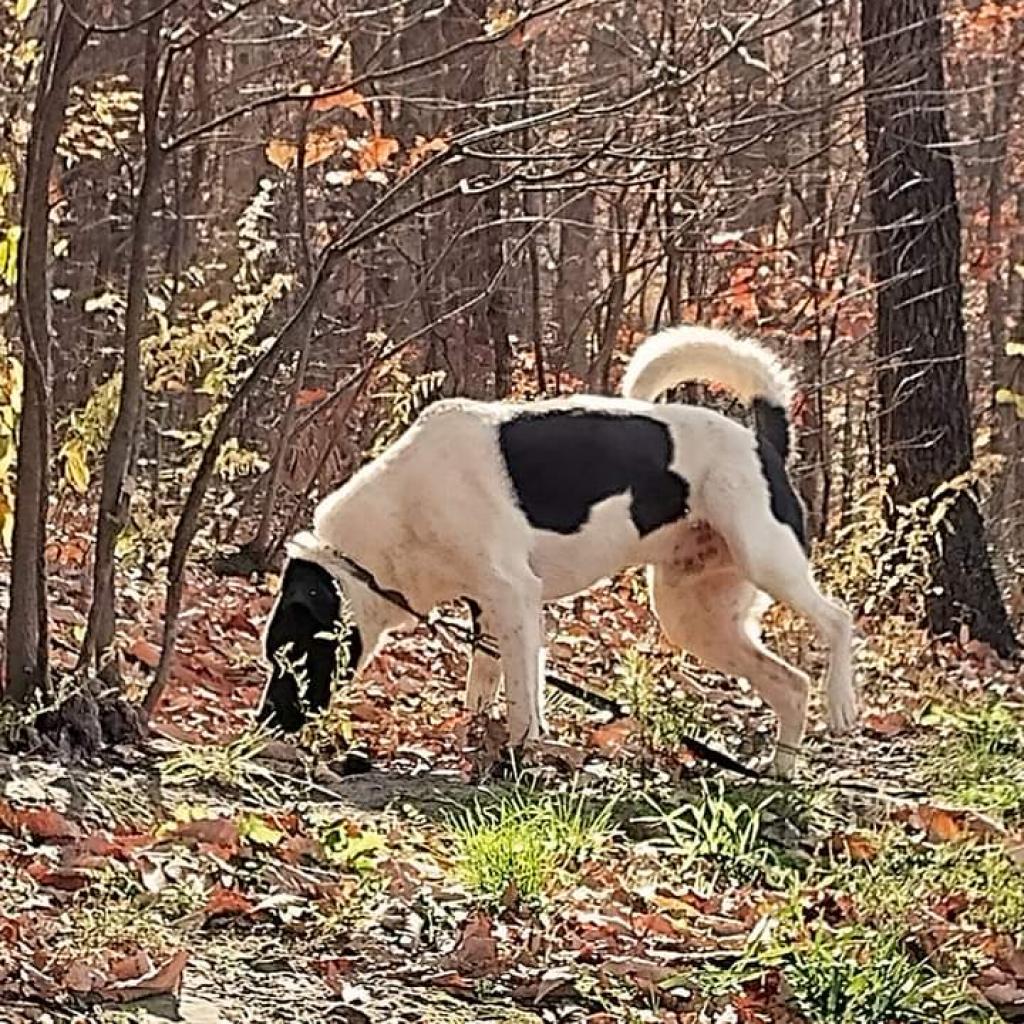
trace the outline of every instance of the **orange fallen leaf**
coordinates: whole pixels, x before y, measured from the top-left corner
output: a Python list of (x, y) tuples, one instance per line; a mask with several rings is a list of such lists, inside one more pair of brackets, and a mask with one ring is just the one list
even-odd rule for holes
[(324, 388), (314, 387), (299, 390), (296, 395), (295, 404), (297, 408), (303, 408), (316, 403), (320, 401), (327, 396), (328, 392)]
[(891, 712), (887, 713), (874, 713), (866, 715), (863, 720), (865, 726), (870, 732), (883, 737), (891, 737), (906, 732), (912, 724), (908, 716), (900, 712)]
[(638, 728), (637, 724), (632, 718), (624, 717), (596, 729), (590, 734), (590, 744), (605, 753), (615, 753), (621, 749)]
[(910, 815), (910, 823), (915, 826), (925, 831), (929, 838), (934, 841), (948, 842), (957, 841), (963, 837), (966, 830), (962, 817), (957, 817), (950, 811), (927, 805), (921, 805)]
[(282, 170), (289, 170), (297, 159), (298, 149), (296, 144), (284, 139), (273, 139), (265, 146), (265, 154), (270, 163)]
[(6, 830), (15, 834), (23, 830), (34, 839), (53, 842), (67, 841), (78, 838), (82, 833), (75, 824), (56, 811), (46, 808), (17, 809), (5, 801), (0, 801), (0, 823)]
[(215, 846), (233, 849), (237, 848), (239, 837), (238, 827), (233, 820), (223, 818), (203, 819), (179, 824), (174, 835), (181, 838), (192, 838)]
[(174, 956), (159, 968), (151, 968), (140, 976), (115, 981), (98, 989), (103, 998), (124, 1002), (131, 1001), (150, 996), (176, 993), (180, 986), (182, 976), (188, 957), (188, 952), (183, 950), (174, 954)]
[(305, 166), (310, 167), (327, 160), (337, 152), (347, 138), (347, 133), (341, 127), (334, 127), (324, 132), (311, 132), (306, 139), (304, 158)]
[(119, 981), (124, 981), (142, 976), (153, 969), (152, 962), (144, 950), (137, 953), (114, 961), (110, 964), (109, 969), (114, 978)]
[(478, 913), (469, 919), (450, 958), (461, 973), (473, 976), (478, 976), (492, 973), (498, 966), (497, 944), (493, 935), (491, 919), (485, 914)]
[(850, 860), (860, 862), (871, 860), (877, 855), (879, 847), (877, 842), (870, 837), (860, 833), (842, 833), (831, 836), (829, 843), (833, 850), (846, 855)]
[(429, 139), (417, 134), (413, 146), (409, 148), (407, 161), (404, 171), (410, 171), (432, 155), (446, 152), (450, 147), (449, 141), (441, 137)]
[(235, 889), (231, 889), (218, 885), (213, 890), (208, 898), (203, 911), (209, 916), (232, 915), (244, 916), (252, 912), (254, 905), (245, 895)]
[(143, 638), (137, 638), (128, 649), (128, 653), (151, 669), (155, 669), (159, 663), (160, 657), (160, 649), (154, 644)]
[(670, 937), (677, 935), (677, 929), (671, 920), (663, 915), (655, 913), (641, 913), (634, 916), (632, 920), (637, 931), (643, 933), (657, 934)]

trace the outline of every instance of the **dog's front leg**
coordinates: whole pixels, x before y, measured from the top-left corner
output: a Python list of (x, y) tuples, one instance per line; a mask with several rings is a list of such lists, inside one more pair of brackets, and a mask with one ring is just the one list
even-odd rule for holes
[(501, 660), (477, 649), (472, 652), (464, 705), (472, 711), (485, 711), (493, 705), (501, 678)]
[(509, 746), (516, 747), (540, 738), (545, 726), (543, 709), (542, 624), (539, 584), (530, 588), (537, 593), (524, 597), (525, 586), (510, 592), (498, 602), (494, 610), (493, 620), (501, 654), (501, 666), (505, 683), (508, 712)]
[[(474, 646), (470, 656), (470, 663), (465, 696), (465, 705), (468, 709), (476, 712), (485, 711), (493, 705), (501, 679), (501, 663), (499, 658), (487, 653), (478, 646)], [(486, 621), (481, 607), (475, 600), (467, 599), (471, 614), (474, 644), (478, 644), (492, 633), (492, 625)]]

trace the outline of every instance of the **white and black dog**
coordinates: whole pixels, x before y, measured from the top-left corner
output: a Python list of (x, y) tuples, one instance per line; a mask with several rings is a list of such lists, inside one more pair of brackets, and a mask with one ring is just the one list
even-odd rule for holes
[[(802, 506), (785, 472), (791, 439), (786, 411), (793, 393), (789, 375), (763, 347), (716, 330), (684, 325), (649, 338), (631, 359), (623, 384), (624, 398), (585, 396), (523, 404), (443, 399), (427, 409), (401, 439), (317, 507), (313, 529), (288, 543), (289, 559), (264, 642), (272, 670), (259, 717), (290, 732), (300, 728), (307, 712), (327, 706), (338, 644), (330, 635), (345, 600), (349, 610), (348, 655), (356, 672), (370, 659), (386, 633), (416, 620), (358, 580), (336, 556), (343, 555), (371, 572), (381, 586), (400, 592), (418, 614), (460, 597), (476, 602), (483, 630), (497, 641), (500, 657), (474, 652), (465, 701), (476, 710), (490, 706), (504, 678), (510, 743), (519, 745), (543, 734), (543, 603), (579, 592), (628, 566), (648, 565), (655, 612), (670, 640), (724, 673), (747, 678), (779, 717), (775, 772), (790, 776), (805, 726), (809, 678), (759, 643), (759, 616), (766, 593), (809, 619), (828, 646), (827, 700), (830, 723), (837, 732), (851, 729), (858, 715), (852, 673), (850, 614), (817, 590), (807, 560)], [(722, 385), (753, 406), (754, 430), (706, 408), (652, 402), (671, 387), (694, 379)], [(281, 653), (290, 644), (292, 661), (304, 662), (301, 689)]]

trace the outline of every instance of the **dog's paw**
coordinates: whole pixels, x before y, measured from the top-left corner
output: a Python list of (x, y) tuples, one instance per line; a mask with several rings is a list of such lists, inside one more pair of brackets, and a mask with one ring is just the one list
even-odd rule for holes
[(523, 748), (523, 754), (526, 762), (535, 765), (548, 765), (553, 764), (572, 770), (580, 770), (586, 758), (586, 751), (578, 747), (556, 741), (545, 736), (527, 742)]
[(783, 749), (777, 748), (774, 759), (768, 773), (772, 778), (782, 781), (789, 781), (794, 778), (796, 770), (797, 752), (791, 748)]
[(828, 692), (828, 718), (830, 727), (833, 733), (838, 734), (848, 733), (856, 727), (859, 717), (859, 710), (856, 695), (851, 685)]

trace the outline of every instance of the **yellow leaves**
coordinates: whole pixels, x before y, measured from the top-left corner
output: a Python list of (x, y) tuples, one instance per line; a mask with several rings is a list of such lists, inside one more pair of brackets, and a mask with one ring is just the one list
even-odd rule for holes
[(16, 187), (14, 171), (11, 165), (4, 161), (0, 160), (0, 199), (14, 192)]
[(21, 225), (12, 225), (0, 234), (0, 278), (9, 287), (13, 287), (17, 278), (18, 245), (21, 233)]
[(63, 447), (61, 451), (64, 461), (65, 477), (78, 493), (83, 494), (88, 490), (90, 475), (84, 444), (79, 439), (75, 438), (68, 441)]
[(289, 170), (297, 158), (298, 148), (296, 144), (283, 139), (273, 139), (267, 145), (265, 151), (268, 161), (275, 166), (282, 170)]
[(9, 551), (11, 547), (14, 519), (13, 509), (14, 501), (13, 479), (8, 476), (13, 466), (17, 449), (16, 441), (18, 417), (20, 413), (23, 384), (22, 364), (14, 357), (0, 353), (0, 546)]
[(14, 8), (15, 16), (19, 21), (26, 21), (31, 14), (37, 3), (37, 0), (16, 0)]
[(1024, 342), (1008, 342), (1005, 347), (1005, 353), (1009, 356), (1024, 356)]
[(347, 132), (339, 126), (323, 132), (312, 132), (306, 140), (305, 153), (305, 166), (313, 166), (327, 160), (339, 150), (347, 138)]
[(515, 8), (492, 6), (488, 12), (488, 19), (484, 24), (484, 31), (489, 36), (499, 36), (508, 31), (515, 25), (519, 18)]
[(311, 104), (313, 110), (319, 112), (327, 111), (338, 108), (350, 110), (358, 116), (365, 119), (369, 119), (369, 112), (365, 102), (365, 97), (354, 89), (344, 89), (324, 96), (317, 97)]
[(5, 495), (0, 490), (0, 542), (6, 551), (10, 551), (12, 546), (13, 538), (14, 516), (13, 506)]
[(1002, 405), (1013, 405), (1017, 418), (1024, 419), (1024, 394), (1013, 391), (1007, 388), (1001, 388), (996, 391), (995, 399), (996, 403)]

